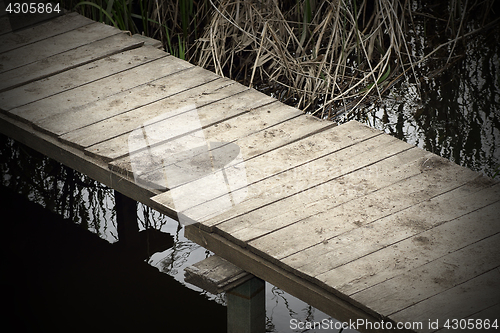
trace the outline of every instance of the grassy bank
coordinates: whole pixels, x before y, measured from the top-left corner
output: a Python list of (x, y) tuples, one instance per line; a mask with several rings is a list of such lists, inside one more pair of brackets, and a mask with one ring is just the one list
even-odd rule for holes
[(352, 0), (318, 1), (314, 0), (262, 1), (216, 0), (195, 1), (191, 0), (65, 0), (64, 4), (66, 8), (75, 10), (92, 19), (110, 24), (133, 33), (142, 33), (162, 41), (165, 50), (176, 56), (270, 94), (287, 103), (319, 117), (338, 120), (349, 116), (360, 104), (376, 102), (395, 84), (402, 80), (418, 83), (431, 73), (422, 73), (420, 65), (427, 61), (439, 61), (443, 70), (462, 57), (464, 43), (477, 33), (498, 23), (494, 0), (475, 1), (451, 0), (444, 4), (427, 1), (377, 0)]

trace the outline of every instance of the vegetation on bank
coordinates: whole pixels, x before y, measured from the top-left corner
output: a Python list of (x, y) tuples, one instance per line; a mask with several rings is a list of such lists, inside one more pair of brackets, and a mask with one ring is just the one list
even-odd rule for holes
[(161, 40), (166, 51), (174, 55), (268, 93), (291, 105), (322, 118), (337, 119), (348, 116), (361, 103), (380, 99), (389, 88), (402, 79), (418, 84), (422, 80), (436, 73), (422, 73), (419, 69), (422, 63), (429, 60), (441, 62), (443, 70), (462, 57), (465, 42), (479, 32), (499, 23), (494, 0), (473, 1), (467, 0), (450, 0), (446, 3), (421, 0), (406, 1), (400, 0), (289, 0), (285, 1), (269, 0), (252, 1), (230, 0), (63, 0), (64, 6), (95, 20), (104, 22), (134, 33), (140, 33)]

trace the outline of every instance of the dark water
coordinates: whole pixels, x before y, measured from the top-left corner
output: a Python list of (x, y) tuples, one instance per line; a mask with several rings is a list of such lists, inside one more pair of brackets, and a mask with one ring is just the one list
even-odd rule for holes
[[(500, 166), (500, 25), (498, 24), (458, 43), (454, 50), (456, 55), (447, 62), (451, 46), (439, 52), (433, 58), (415, 67), (419, 77), (418, 81), (411, 77), (394, 86), (381, 102), (375, 102), (363, 108), (357, 113), (350, 117), (370, 125), (407, 142), (451, 160), (456, 163), (491, 177), (497, 172)], [(418, 55), (429, 53), (432, 49), (427, 40), (419, 36), (418, 32), (410, 41)], [(466, 31), (472, 31), (477, 28), (477, 22), (472, 22)]]
[(3, 219), (2, 241), (2, 299), (7, 309), (2, 311), (3, 323), (6, 327), (15, 327), (15, 332), (205, 332), (224, 332), (226, 328), (226, 308), (185, 287), (169, 275), (161, 273), (149, 264), (139, 255), (131, 254), (120, 246), (119, 242), (112, 244), (90, 232), (14, 192), (2, 186), (0, 193), (0, 203), (3, 212), (12, 212)]
[[(107, 331), (143, 332), (226, 332), (226, 310), (224, 295), (212, 295), (184, 282), (184, 268), (204, 259), (212, 253), (185, 238), (178, 223), (141, 204), (138, 205), (138, 221), (142, 242), (133, 251), (125, 250), (118, 240), (112, 190), (0, 134), (0, 171), (2, 183), (0, 187), (0, 205), (5, 213), (1, 247), (3, 270), (11, 273), (2, 275), (3, 296), (9, 307), (4, 319), (16, 326), (19, 332)], [(312, 322), (332, 318), (274, 286), (266, 283), (267, 332), (303, 332), (290, 329), (290, 319)], [(153, 231), (146, 235), (145, 229)], [(332, 330), (319, 330), (326, 333)]]

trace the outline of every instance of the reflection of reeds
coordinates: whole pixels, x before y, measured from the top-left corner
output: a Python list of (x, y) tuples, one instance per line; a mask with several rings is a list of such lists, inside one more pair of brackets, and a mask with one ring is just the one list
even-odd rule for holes
[[(257, 87), (272, 86), (275, 92), (281, 89), (282, 97), (286, 95), (290, 104), (323, 118), (332, 118), (348, 114), (360, 104), (380, 97), (388, 88), (405, 76), (412, 76), (419, 81), (415, 65), (429, 58), (439, 50), (446, 50), (449, 61), (463, 39), (480, 30), (467, 24), (473, 16), (483, 26), (490, 21), (494, 0), (478, 2), (452, 0), (443, 5), (419, 1), (385, 0), (332, 0), (328, 1), (302, 0), (277, 1), (209, 0), (196, 2), (192, 0), (89, 0), (78, 3), (71, 0), (79, 8), (95, 19), (108, 22), (133, 33), (141, 31), (150, 36), (161, 39), (166, 50), (175, 55), (218, 73)], [(440, 44), (434, 44), (433, 49), (422, 54), (412, 50), (411, 45), (419, 38), (429, 39), (439, 34)], [(425, 20), (423, 29), (417, 29), (414, 23), (416, 19)], [(440, 32), (433, 33), (440, 22), (444, 23)]]

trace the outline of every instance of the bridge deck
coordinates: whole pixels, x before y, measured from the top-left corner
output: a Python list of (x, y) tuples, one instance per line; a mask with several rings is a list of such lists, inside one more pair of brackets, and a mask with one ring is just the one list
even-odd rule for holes
[(274, 284), (340, 320), (363, 318), (399, 322), (423, 322), (419, 332), (436, 331), (428, 323), (438, 320), (440, 329), (447, 319), (476, 318), (497, 319), (500, 307), (500, 183), (354, 121), (339, 126), (310, 117), (259, 92), (178, 59), (116, 29), (70, 13), (22, 30), (10, 32), (5, 16), (0, 17), (0, 116), (1, 132), (125, 194), (183, 222), (188, 237), (247, 271)]

